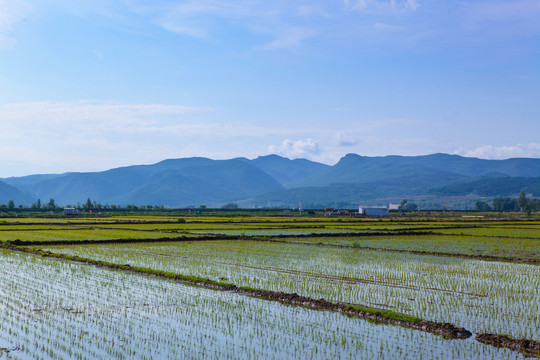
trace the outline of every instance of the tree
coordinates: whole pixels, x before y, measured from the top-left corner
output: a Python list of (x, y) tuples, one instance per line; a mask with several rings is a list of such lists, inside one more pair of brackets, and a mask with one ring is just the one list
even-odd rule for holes
[(411, 203), (413, 202), (406, 204), (406, 210), (415, 211), (419, 210), (418, 209), (418, 205), (415, 203)]
[(31, 208), (34, 209), (40, 209), (41, 207), (41, 201), (39, 198), (36, 202), (31, 205)]
[(398, 210), (402, 210), (417, 211), (418, 209), (418, 205), (412, 202), (408, 202), (408, 200), (404, 199), (401, 202), (400, 207), (399, 205)]
[(526, 196), (526, 194), (524, 190), (522, 190), (519, 195), (518, 204), (520, 211), (522, 211), (526, 208), (528, 200)]
[(230, 202), (222, 206), (223, 209), (238, 209), (238, 205), (235, 203)]
[(83, 207), (86, 210), (90, 210), (93, 206), (93, 204), (90, 198), (89, 197)]
[(488, 203), (480, 200), (477, 200), (475, 204), (475, 210), (480, 211), (486, 211), (491, 210), (491, 208)]
[(10, 211), (14, 209), (15, 207), (15, 205), (13, 200), (9, 200), (8, 203), (8, 210), (10, 210)]
[(47, 208), (53, 210), (57, 208), (55, 207), (57, 207), (54, 199), (52, 197), (46, 205)]
[(405, 210), (407, 202), (407, 200), (405, 199), (403, 199), (400, 204), (398, 208), (400, 210)]
[(519, 209), (518, 201), (517, 199), (505, 198), (495, 198), (492, 204), (493, 210), (502, 212), (505, 211), (515, 211)]

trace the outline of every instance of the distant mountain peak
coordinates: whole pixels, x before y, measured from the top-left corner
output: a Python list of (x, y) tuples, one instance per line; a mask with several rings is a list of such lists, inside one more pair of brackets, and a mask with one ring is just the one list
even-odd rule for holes
[(291, 159), (275, 154), (270, 154), (266, 155), (263, 155), (259, 156), (255, 159), (253, 160), (264, 159), (276, 159), (289, 160)]

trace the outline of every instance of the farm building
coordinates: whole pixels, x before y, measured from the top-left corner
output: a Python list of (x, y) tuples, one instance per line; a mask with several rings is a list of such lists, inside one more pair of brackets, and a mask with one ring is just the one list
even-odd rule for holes
[(332, 208), (328, 208), (326, 209), (325, 210), (325, 216), (350, 216), (351, 214), (349, 211), (345, 210), (337, 210)]
[(388, 209), (384, 207), (359, 207), (359, 214), (365, 216), (386, 216), (388, 213)]
[(64, 208), (64, 212), (63, 210), (64, 215), (79, 215), (79, 210), (74, 208)]

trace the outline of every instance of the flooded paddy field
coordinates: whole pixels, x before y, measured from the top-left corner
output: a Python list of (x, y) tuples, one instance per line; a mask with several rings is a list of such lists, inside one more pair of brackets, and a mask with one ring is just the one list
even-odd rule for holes
[(230, 293), (189, 286), (172, 281), (99, 268), (31, 255), (0, 251), (0, 284), (5, 291), (0, 295), (0, 346), (8, 357), (19, 359), (75, 358), (80, 359), (139, 358), (143, 359), (195, 357), (210, 358), (311, 358), (315, 359), (386, 358), (436, 359), (488, 357), (516, 359), (523, 358), (519, 353), (493, 347), (469, 340), (448, 340), (436, 335), (395, 326), (375, 324), (361, 319), (350, 318), (337, 313), (310, 310)]
[(368, 250), (379, 250), (384, 251), (407, 252), (428, 255), (443, 255), (459, 257), (468, 257), (489, 260), (496, 260), (529, 263), (540, 263), (540, 239), (522, 237), (514, 231), (512, 238), (506, 237), (488, 236), (482, 237), (463, 235), (438, 233), (434, 234), (401, 235), (385, 234), (374, 236), (368, 233), (364, 236), (332, 237), (326, 237), (322, 234), (318, 236), (302, 237), (284, 237), (274, 240), (276, 241), (316, 246), (345, 247)]
[[(15, 358), (178, 358), (182, 356), (212, 358), (283, 358), (448, 359), (540, 357), (540, 242), (538, 222), (517, 220), (489, 221), (454, 219), (399, 219), (248, 217), (139, 217), (35, 220), (29, 218), (0, 223), (0, 286), (6, 290), (0, 296), (0, 354)], [(447, 338), (425, 331), (413, 323), (426, 320), (439, 324), (448, 323), (473, 333), (468, 339)], [(299, 296), (317, 303), (320, 299), (338, 305), (320, 308), (274, 300)], [(484, 334), (507, 335), (516, 345), (512, 351), (496, 341), (488, 345), (480, 342)], [(378, 317), (377, 323), (363, 319), (364, 309)], [(342, 313), (344, 308), (363, 309), (359, 316)], [(385, 325), (384, 317), (401, 320)], [(268, 294), (259, 299), (254, 293)]]
[(225, 241), (119, 244), (47, 247), (42, 249), (84, 258), (161, 270), (181, 274), (231, 282), (237, 285), (298, 294), (303, 296), (378, 307), (441, 322), (449, 322), (479, 333), (508, 334), (518, 338), (532, 338), (540, 341), (540, 320), (537, 316), (540, 312), (540, 284), (539, 267), (535, 265), (507, 263), (444, 257), (338, 248), (313, 247), (300, 244), (234, 240)]

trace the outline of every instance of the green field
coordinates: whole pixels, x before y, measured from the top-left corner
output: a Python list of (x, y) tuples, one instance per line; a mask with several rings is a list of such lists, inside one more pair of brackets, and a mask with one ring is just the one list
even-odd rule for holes
[[(437, 218), (368, 220), (359, 218), (211, 217), (141, 217), (47, 219), (6, 219), (0, 226), (0, 236), (4, 249), (0, 251), (0, 285), (5, 290), (0, 297), (0, 353), (15, 358), (177, 358), (186, 353), (205, 358), (440, 358), (523, 358), (520, 350), (510, 350), (473, 341), (478, 334), (499, 334), (540, 344), (540, 223), (524, 221)], [(366, 309), (383, 319), (412, 319), (413, 326), (380, 324), (367, 321), (361, 315), (349, 317), (332, 310), (318, 311), (307, 306), (291, 306), (273, 300), (272, 294), (288, 294)], [(413, 328), (418, 318), (435, 323), (449, 323), (474, 333), (470, 340), (449, 339)], [(262, 299), (249, 295), (250, 291), (265, 294)]]

